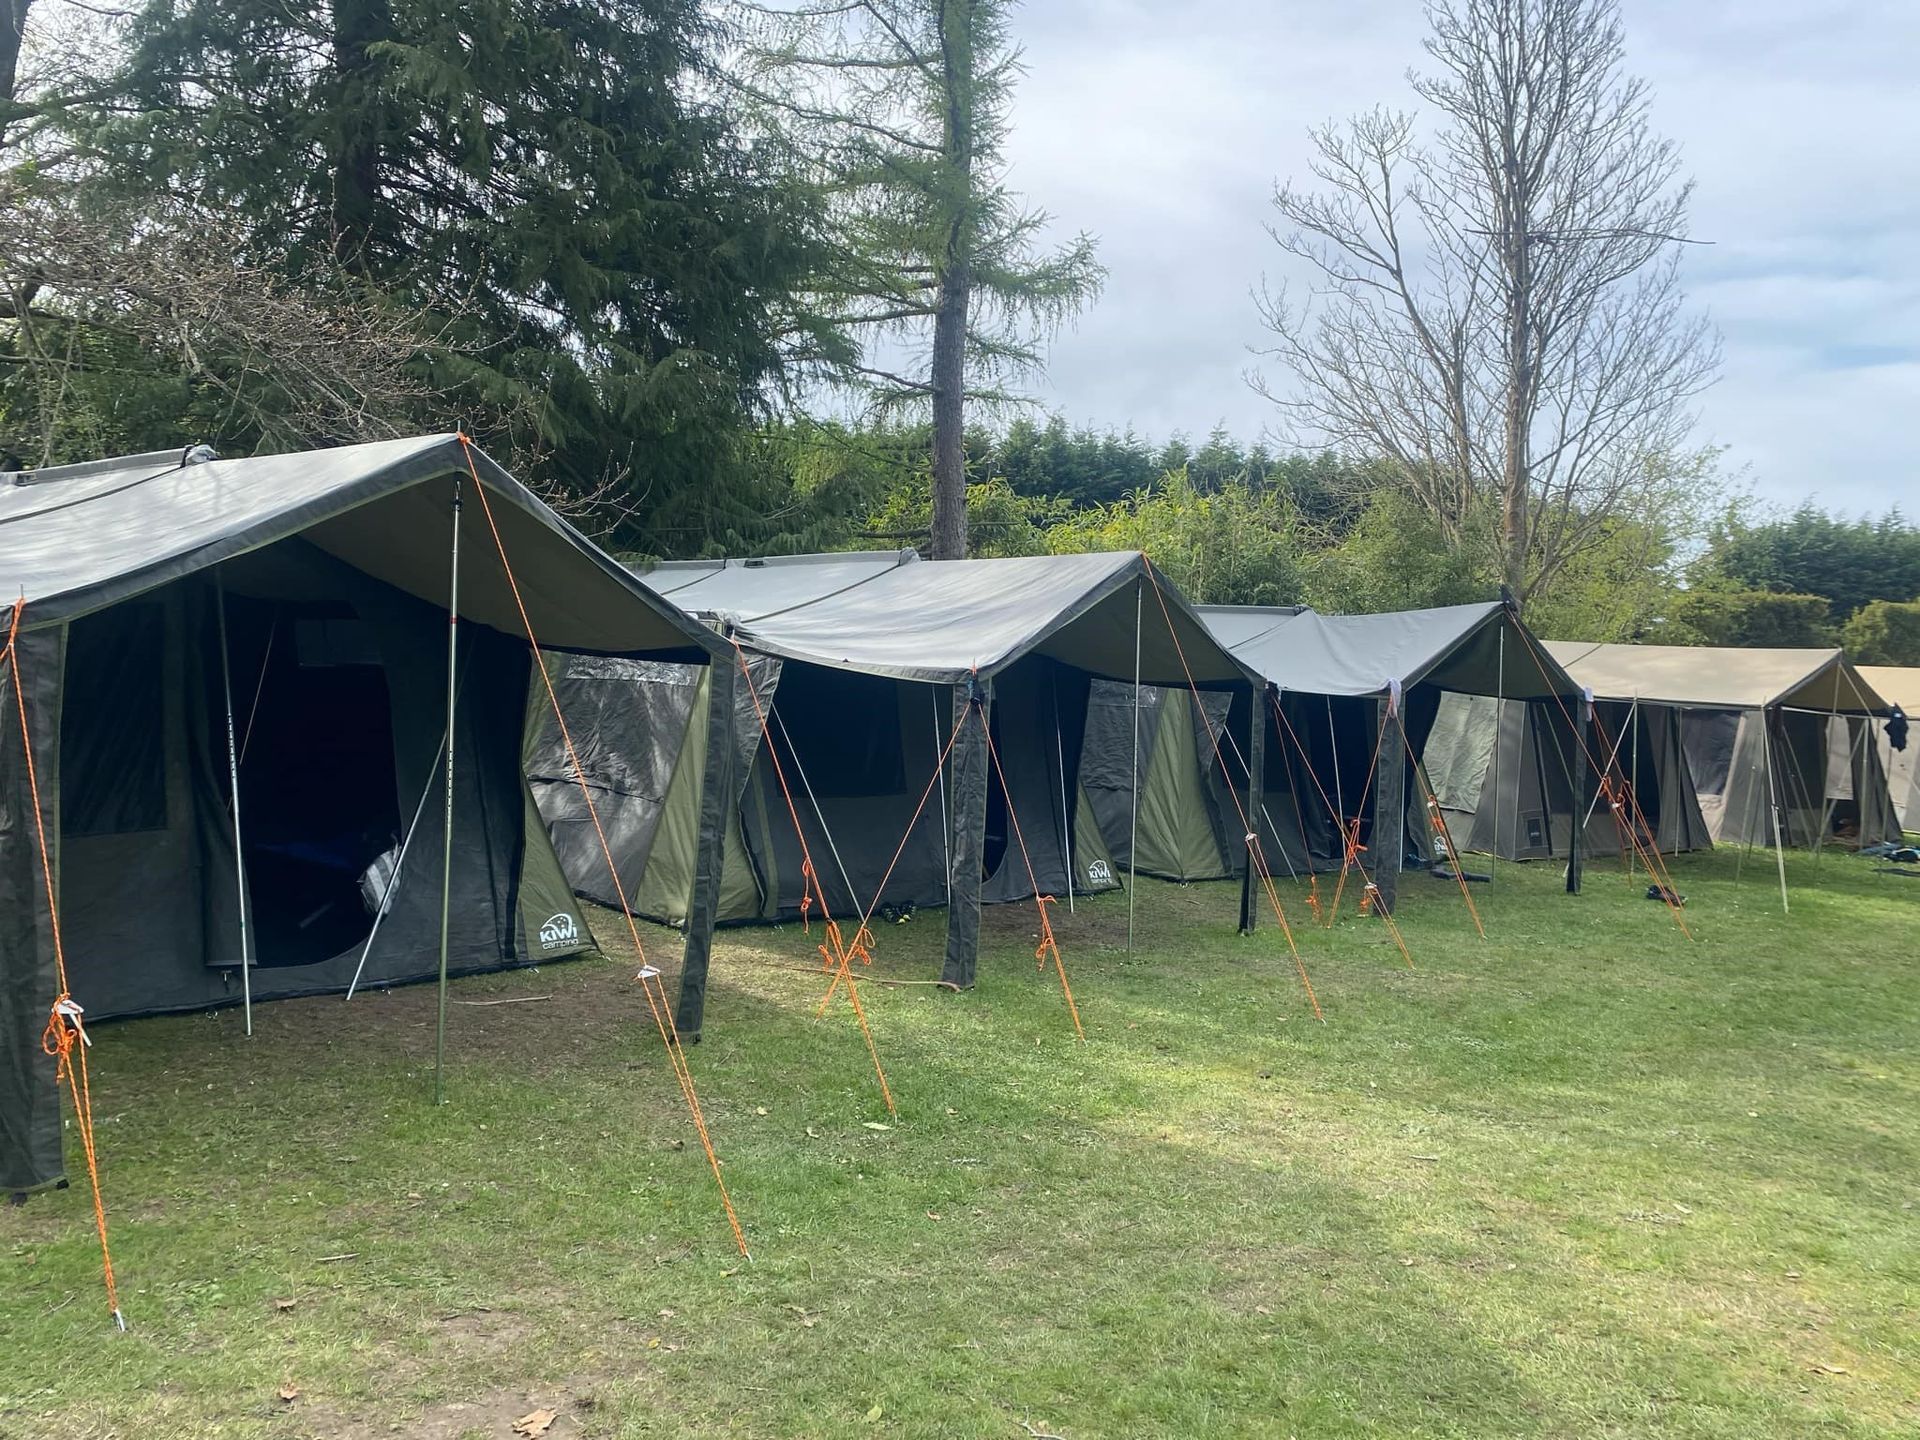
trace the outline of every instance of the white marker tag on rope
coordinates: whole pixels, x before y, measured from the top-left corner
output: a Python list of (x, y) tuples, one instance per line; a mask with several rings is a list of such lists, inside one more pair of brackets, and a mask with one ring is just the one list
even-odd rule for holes
[(638, 971), (635, 978), (641, 981), (660, 976), (662, 972), (656, 967), (650, 964), (645, 964)]

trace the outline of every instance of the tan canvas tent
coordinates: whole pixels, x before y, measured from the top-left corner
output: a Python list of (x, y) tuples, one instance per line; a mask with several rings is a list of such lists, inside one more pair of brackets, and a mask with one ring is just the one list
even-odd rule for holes
[[(1883, 725), (1879, 730), (1876, 750), (1888, 778), (1893, 805), (1902, 829), (1909, 831), (1920, 830), (1920, 767), (1915, 763), (1920, 754), (1920, 732), (1909, 735), (1903, 748), (1895, 751)], [(1920, 714), (1920, 667), (1860, 666), (1859, 673), (1881, 697), (1900, 708), (1909, 719)]]
[(1886, 702), (1840, 649), (1760, 649), (1548, 642), (1547, 648), (1595, 698), (1635, 712), (1657, 707), (1673, 711), (1694, 792), (1715, 843), (1815, 846), (1845, 826), (1864, 844), (1891, 838), (1899, 829), (1873, 737), (1873, 717), (1886, 713)]

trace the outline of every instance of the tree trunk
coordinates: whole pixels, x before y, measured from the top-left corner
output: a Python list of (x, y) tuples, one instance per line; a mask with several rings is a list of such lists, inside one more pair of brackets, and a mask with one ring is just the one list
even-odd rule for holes
[(0, 0), (0, 140), (4, 140), (5, 129), (13, 120), (16, 95), (18, 57), (22, 46), (27, 14), (32, 0)]
[(940, 7), (942, 80), (944, 91), (943, 159), (953, 178), (949, 193), (955, 197), (939, 271), (930, 374), (933, 437), (931, 552), (934, 560), (967, 558), (968, 548), (964, 438), (966, 379), (966, 347), (971, 284), (969, 210), (973, 195), (973, 168), (971, 0), (961, 0), (950, 8)]
[(933, 445), (932, 559), (965, 559), (968, 549), (964, 434), (965, 348), (970, 285), (965, 262), (952, 263), (941, 279), (934, 328), (931, 372)]
[(368, 54), (369, 46), (396, 38), (390, 0), (335, 0), (333, 11), (333, 51), (339, 89), (336, 109), (342, 126), (333, 160), (331, 216), (335, 254), (347, 268), (364, 273), (374, 268), (375, 233), (379, 214), (383, 106), (378, 93), (382, 63)]

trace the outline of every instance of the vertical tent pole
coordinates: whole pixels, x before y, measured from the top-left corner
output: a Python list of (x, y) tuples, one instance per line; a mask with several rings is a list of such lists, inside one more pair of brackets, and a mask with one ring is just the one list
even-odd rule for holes
[(242, 824), (238, 769), (238, 753), (234, 716), (223, 578), (217, 566), (214, 573), (218, 635), (220, 647), (229, 771), (240, 950), (240, 964), (243, 986), (244, 1034), (252, 1036), (250, 973), (252, 957), (248, 913), (248, 893), (242, 844)]
[[(1256, 927), (1259, 907), (1257, 889), (1264, 884), (1264, 877), (1256, 875), (1256, 858), (1265, 866), (1264, 853), (1260, 846), (1259, 821), (1265, 814), (1264, 796), (1265, 752), (1265, 714), (1262, 704), (1265, 687), (1264, 682), (1254, 688), (1250, 711), (1250, 728), (1248, 752), (1242, 759), (1247, 771), (1247, 798), (1246, 815), (1249, 834), (1244, 843), (1246, 853), (1242, 881), (1239, 930), (1242, 935), (1251, 935)], [(1222, 731), (1232, 743), (1230, 707), (1222, 725)], [(1282, 856), (1286, 858), (1284, 843), (1280, 845)], [(1230, 790), (1231, 776), (1225, 777)]]
[[(1588, 788), (1591, 781), (1591, 765), (1576, 766), (1579, 779), (1571, 785), (1574, 821), (1570, 832), (1565, 887), (1567, 894), (1580, 894), (1582, 881), (1583, 859), (1582, 843), (1585, 837), (1586, 822), (1581, 818)], [(1578, 715), (1575, 741), (1582, 755), (1590, 755), (1594, 747), (1593, 703), (1591, 692), (1584, 689), (1578, 701)]]
[(1132, 955), (1134, 948), (1134, 932), (1140, 768), (1141, 635), (1143, 591), (1140, 580), (1136, 579), (1136, 623), (1133, 688), (1133, 716), (1128, 896), (1128, 954)]
[(382, 890), (379, 908), (364, 944), (345, 998), (350, 1001), (356, 993), (372, 948), (390, 905), (393, 893), (432, 788), (434, 770), (438, 768), (443, 748), (447, 742), (443, 736), (441, 748), (437, 748), (415, 811), (404, 836), (391, 874)]
[(937, 689), (929, 685), (928, 690), (932, 712), (934, 754), (939, 770), (938, 776), (941, 811), (941, 829), (946, 872), (946, 890), (948, 907), (952, 906), (953, 874), (952, 845), (947, 793), (948, 783), (945, 761), (945, 744), (942, 738)]
[[(1500, 787), (1501, 763), (1506, 698), (1504, 680), (1504, 647), (1506, 627), (1503, 623), (1497, 635), (1497, 669), (1492, 773), (1494, 806), (1492, 847), (1488, 875), (1490, 885), (1496, 868), (1492, 862), (1500, 858), (1500, 818), (1504, 800)], [(1524, 745), (1532, 717), (1530, 709), (1524, 716), (1516, 738)]]
[[(1638, 697), (1637, 688), (1631, 702), (1627, 722), (1631, 738), (1630, 765), (1627, 789), (1629, 802), (1626, 821), (1630, 829), (1639, 825), (1644, 816), (1644, 809), (1639, 805), (1638, 790), (1640, 776), (1638, 760), (1639, 752)], [(1628, 873), (1631, 878), (1634, 869), (1633, 856), (1635, 847), (1629, 846)], [(1657, 836), (1649, 835), (1647, 839), (1657, 850)]]
[(462, 480), (456, 473), (452, 492), (446, 698), (445, 789), (442, 885), (438, 966), (434, 1103), (444, 1104), (444, 1062), (446, 1030), (454, 808), (456, 680), (460, 562), (460, 522), (462, 507)]
[(1402, 712), (1403, 689), (1397, 679), (1387, 681), (1387, 696), (1378, 703), (1380, 730), (1378, 763), (1374, 783), (1374, 818), (1370, 838), (1374, 854), (1372, 877), (1377, 904), (1390, 916), (1397, 901), (1397, 884), (1403, 868), (1406, 848), (1406, 806), (1405, 783), (1407, 765)]
[(1763, 710), (1761, 714), (1769, 809), (1783, 909), (1783, 913), (1790, 914), (1781, 835), (1779, 809), (1776, 797), (1772, 758), (1772, 738), (1771, 727), (1767, 724), (1768, 714)]
[(1062, 840), (1070, 913), (1075, 912), (1074, 867), (1071, 839), (1071, 814), (1068, 808), (1068, 792), (1062, 732), (1058, 707), (1058, 671), (1050, 671), (1056, 739), (1056, 751), (1060, 782)]

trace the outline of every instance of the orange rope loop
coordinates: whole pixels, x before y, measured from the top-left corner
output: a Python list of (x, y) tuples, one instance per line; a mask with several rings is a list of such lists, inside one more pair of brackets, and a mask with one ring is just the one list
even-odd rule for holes
[[(856, 1021), (870, 1056), (888, 1114), (898, 1113), (849, 961), (851, 955), (831, 914), (799, 816), (797, 803), (789, 786), (771, 734), (769, 718), (742, 647), (735, 640), (733, 649), (762, 733), (762, 744), (781, 790), (802, 855), (803, 894), (800, 905), (805, 933), (811, 935), (807, 919), (815, 898), (819, 904), (826, 943), (820, 947), (825, 968), (834, 976), (814, 1015), (822, 1016), (843, 978)], [(855, 944), (865, 961), (871, 950), (862, 947), (861, 936), (865, 934), (868, 947), (872, 941), (863, 920), (856, 932)]]
[(100, 1176), (87, 1059), (91, 1041), (84, 1029), (82, 1007), (71, 998), (54, 874), (37, 776), (17, 643), (25, 612), (25, 599), (20, 597), (13, 606), (4, 652), (9, 668), (15, 698), (38, 849), (45, 886), (58, 989), (42, 1038), (42, 1050), (56, 1061), (56, 1083), (67, 1085), (88, 1169), (96, 1228), (101, 1251), (104, 1288), (113, 1322), (122, 1333), (128, 1328), (119, 1302)]
[(1040, 970), (1044, 972), (1047, 958), (1052, 957), (1077, 1038), (1084, 1043), (1086, 1037), (1058, 944), (1051, 926), (1047, 905), (1055, 902), (1055, 897), (1042, 894), (1019, 821), (1016, 808), (995, 746), (986, 714), (976, 701), (969, 705), (969, 711), (979, 710), (988, 752), (1006, 802), (1008, 815), (1034, 895), (1042, 939), (1036, 954)]
[[(1249, 864), (1258, 877), (1285, 941), (1316, 1019), (1325, 1020), (1273, 878), (1257, 840), (1257, 829), (1230, 783), (1225, 788), (1241, 820), (1243, 834), (1252, 837), (1248, 844)], [(1198, 700), (1200, 694), (1159, 582), (1157, 569), (1143, 552), (1143, 562), (1191, 693)], [(1229, 774), (1218, 736), (1210, 725), (1205, 727), (1218, 765), (1224, 774)], [(1258, 713), (1257, 701), (1253, 708)]]
[(636, 978), (642, 987), (717, 1186), (729, 1226), (741, 1255), (749, 1255), (743, 1232), (725, 1182), (693, 1080), (691, 1069), (657, 970), (646, 962), (643, 944), (585, 774), (514, 573), (484, 485), (478, 475), (469, 438), (462, 433), (459, 440), (523, 628), (566, 749), (572, 773), (576, 776), (641, 968)]
[[(1610, 769), (1618, 769), (1617, 749), (1608, 765), (1596, 760), (1585, 739), (1582, 729), (1558, 692), (1549, 690), (1594, 775), (1599, 776), (1604, 788)], [(1690, 941), (1693, 937), (1685, 922), (1677, 896), (1655, 847), (1649, 870), (1659, 876), (1664, 899), (1677, 926)], [(1529, 632), (1522, 625), (1518, 631), (1534, 660), (1538, 674), (1543, 681), (1548, 677), (1543, 657)], [(1624, 802), (1639, 819), (1649, 835), (1652, 831), (1644, 825), (1644, 816), (1640, 815), (1637, 803), (1629, 793)], [(1592, 715), (1595, 731), (1604, 741), (1605, 729), (1595, 705)], [(1626, 840), (1637, 848), (1641, 845), (1640, 837), (1629, 830)], [(1574, 823), (1583, 825), (1585, 817), (1579, 815)]]
[(1403, 728), (1402, 739), (1416, 781), (1424, 790), (1429, 827), (1446, 854), (1470, 916), (1481, 939), (1486, 939), (1486, 932), (1473, 898), (1439, 800)]

